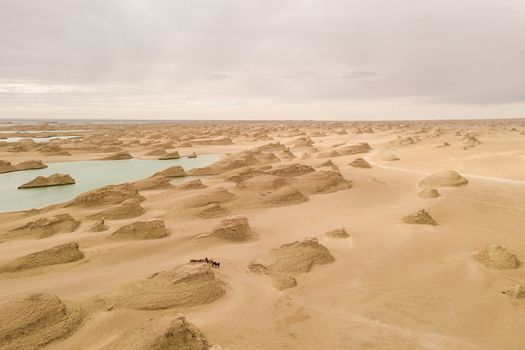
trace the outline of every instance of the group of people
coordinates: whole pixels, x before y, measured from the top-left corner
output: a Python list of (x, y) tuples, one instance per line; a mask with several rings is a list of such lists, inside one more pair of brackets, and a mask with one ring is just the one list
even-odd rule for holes
[(207, 257), (203, 259), (190, 259), (190, 263), (205, 263), (210, 265), (214, 268), (219, 268), (220, 266), (220, 262), (215, 261), (212, 259), (208, 259)]

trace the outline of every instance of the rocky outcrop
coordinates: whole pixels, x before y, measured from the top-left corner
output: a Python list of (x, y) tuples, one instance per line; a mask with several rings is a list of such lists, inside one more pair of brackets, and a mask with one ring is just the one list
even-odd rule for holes
[(403, 217), (402, 221), (407, 224), (411, 224), (428, 225), (437, 226), (438, 224), (432, 217), (425, 209), (420, 209), (417, 213), (413, 214)]
[(159, 160), (164, 160), (179, 159), (181, 158), (178, 152), (177, 151), (173, 151), (165, 154), (160, 157), (159, 156)]
[(360, 168), (371, 168), (371, 166), (365, 159), (361, 158), (357, 158), (349, 164), (350, 166)]
[(216, 300), (224, 294), (220, 281), (216, 278), (211, 266), (199, 264), (188, 264), (178, 266), (173, 269), (156, 273), (143, 280), (132, 282), (117, 289), (102, 298), (118, 307), (122, 307), (145, 310), (159, 310), (176, 307), (187, 307), (206, 304)]
[(333, 262), (335, 260), (327, 248), (320, 244), (316, 238), (308, 238), (301, 242), (297, 241), (293, 243), (285, 244), (279, 248), (273, 249), (264, 255), (253, 260), (249, 263), (248, 268), (253, 272), (266, 274), (274, 279), (283, 280), (287, 283), (273, 283), (287, 288), (295, 286), (296, 282), (292, 279), (294, 274), (309, 272), (314, 265), (321, 265)]
[(111, 204), (118, 204), (130, 199), (134, 199), (138, 201), (144, 200), (144, 198), (140, 195), (135, 187), (131, 184), (122, 184), (118, 185), (111, 185), (84, 193), (78, 196), (72, 201), (67, 203), (66, 206), (96, 207)]
[(20, 227), (8, 231), (5, 235), (6, 238), (27, 237), (44, 238), (59, 233), (67, 233), (75, 231), (80, 226), (80, 221), (75, 220), (70, 214), (60, 214), (50, 218), (41, 218), (30, 222)]
[(171, 177), (182, 177), (187, 176), (187, 175), (183, 167), (176, 165), (178, 166), (173, 166), (166, 169), (162, 171), (156, 173), (152, 176), (161, 176), (170, 178)]
[(419, 187), (426, 188), (453, 187), (461, 186), (467, 184), (468, 180), (455, 171), (449, 170), (447, 171), (437, 172), (426, 177), (418, 183)]
[(35, 188), (43, 187), (58, 186), (75, 184), (75, 180), (71, 176), (67, 174), (57, 174), (50, 175), (49, 177), (39, 176), (32, 180), (24, 184), (19, 186), (18, 189), (22, 189)]
[(34, 160), (22, 162), (16, 165), (13, 165), (9, 162), (0, 160), (0, 173), (4, 173), (18, 171), (31, 170), (47, 168), (47, 165), (43, 164), (42, 162), (38, 160)]
[(80, 307), (70, 303), (64, 303), (61, 299), (54, 295), (44, 294), (38, 293), (19, 298), (6, 301), (0, 304), (0, 344), (0, 348), (4, 350), (9, 350), (22, 349), (33, 350), (41, 348), (57, 340), (65, 338), (71, 334), (79, 327), (85, 316), (85, 314)]
[(163, 220), (158, 219), (156, 220), (144, 221), (140, 221), (129, 224), (124, 226), (120, 228), (112, 234), (112, 237), (118, 238), (135, 239), (157, 239), (162, 238), (168, 236), (168, 232), (166, 228)]
[(511, 253), (508, 249), (500, 245), (487, 245), (480, 251), (475, 254), (473, 257), (484, 265), (490, 268), (499, 269), (515, 269), (520, 267), (521, 263), (515, 254)]
[(246, 239), (250, 237), (251, 229), (249, 225), (248, 220), (245, 216), (239, 216), (235, 216), (229, 217), (221, 221), (214, 229), (211, 235), (214, 237), (217, 237), (221, 239), (233, 241), (241, 241)]
[(117, 153), (104, 157), (100, 160), (124, 160), (131, 159), (133, 158), (130, 153), (126, 152), (117, 152)]
[(79, 260), (84, 257), (83, 253), (79, 250), (79, 244), (75, 241), (70, 243), (62, 244), (49, 249), (30, 254), (19, 258), (3, 266), (0, 266), (0, 273), (11, 273), (43, 266), (53, 265), (67, 263)]

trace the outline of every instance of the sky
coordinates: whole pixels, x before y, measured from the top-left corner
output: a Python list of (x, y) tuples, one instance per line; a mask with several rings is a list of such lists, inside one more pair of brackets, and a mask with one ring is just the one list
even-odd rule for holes
[(0, 0), (0, 118), (217, 119), (273, 119), (360, 120), (525, 117), (525, 0), (157, 0)]

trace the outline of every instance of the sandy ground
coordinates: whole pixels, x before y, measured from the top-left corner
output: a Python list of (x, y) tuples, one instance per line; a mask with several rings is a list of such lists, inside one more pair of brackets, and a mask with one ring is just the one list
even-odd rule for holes
[[(202, 173), (203, 188), (156, 188), (140, 192), (144, 214), (128, 218), (106, 219), (107, 230), (95, 233), (89, 230), (97, 221), (89, 215), (120, 204), (100, 201), (90, 205), (59, 205), (37, 211), (0, 214), (0, 267), (26, 255), (74, 241), (84, 255), (83, 259), (47, 265), (38, 260), (35, 267), (0, 274), (0, 305), (37, 293), (51, 294), (83, 310), (82, 322), (65, 335), (49, 332), (51, 341), (39, 343), (38, 327), (47, 328), (53, 321), (39, 322), (36, 328), (25, 325), (26, 336), (4, 330), (0, 321), (0, 331), (18, 339), (25, 348), (68, 349), (93, 349), (118, 348), (119, 339), (147, 322), (184, 315), (219, 349), (524, 349), (525, 300), (503, 292), (525, 283), (525, 267), (509, 268), (487, 266), (473, 256), (487, 245), (501, 245), (519, 259), (525, 260), (525, 240), (522, 236), (525, 219), (525, 120), (500, 121), (381, 122), (327, 123), (302, 122), (292, 123), (188, 123), (130, 126), (73, 126), (84, 139), (57, 141), (53, 153), (38, 148), (42, 146), (31, 144), (22, 151), (13, 152), (13, 144), (0, 144), (0, 159), (14, 163), (34, 159), (48, 162), (98, 159), (123, 150), (136, 158), (156, 159), (147, 153), (156, 149), (177, 150), (181, 155), (214, 153), (224, 158)], [(171, 285), (167, 297), (183, 295), (183, 303), (154, 308), (160, 287), (144, 297), (149, 309), (137, 309), (123, 303), (135, 295), (137, 281), (156, 281), (148, 276), (206, 256), (220, 262), (220, 268), (208, 269), (223, 292), (200, 302), (205, 289), (201, 275)], [(468, 184), (455, 187), (438, 187), (439, 198), (421, 199), (418, 184), (426, 175), (452, 169), (468, 180)], [(157, 239), (113, 238), (112, 233), (126, 224), (162, 218), (169, 235)], [(320, 250), (300, 250), (280, 261), (271, 250), (312, 236), (333, 255), (333, 262), (316, 263), (309, 254), (318, 254)], [(36, 228), (10, 231), (41, 218), (50, 218), (66, 212), (81, 224), (71, 232), (60, 228), (54, 233), (38, 237)], [(240, 214), (248, 219), (250, 231), (244, 239), (217, 238), (213, 232), (223, 219)], [(438, 226), (403, 223), (402, 218), (426, 208)], [(249, 269), (250, 261), (267, 254), (281, 265), (257, 273)], [(314, 168), (306, 175), (270, 172), (288, 164), (303, 164)], [(272, 282), (279, 272), (295, 280), (297, 286), (282, 288)], [(324, 232), (344, 227), (351, 236), (337, 239), (326, 236)], [(218, 205), (225, 211), (208, 216), (199, 213), (208, 205)], [(348, 164), (361, 157), (372, 167), (360, 168)], [(122, 299), (111, 299), (110, 294), (128, 284)], [(371, 149), (343, 150), (361, 142), (367, 142)], [(140, 349), (157, 347), (137, 343), (125, 346)], [(307, 259), (306, 271), (293, 270)], [(0, 348), (14, 346), (9, 341), (0, 343)], [(329, 160), (339, 169), (321, 164)], [(399, 160), (384, 160), (390, 155), (398, 156)], [(334, 173), (343, 177), (328, 181)], [(55, 155), (60, 151), (71, 155)]]

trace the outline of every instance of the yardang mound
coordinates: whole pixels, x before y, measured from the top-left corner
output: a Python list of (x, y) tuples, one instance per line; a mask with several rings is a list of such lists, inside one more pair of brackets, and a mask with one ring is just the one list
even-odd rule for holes
[(325, 235), (331, 238), (347, 238), (350, 236), (347, 232), (345, 228), (338, 228), (326, 232)]
[(437, 172), (426, 177), (419, 182), (419, 187), (428, 188), (451, 187), (455, 187), (468, 184), (468, 180), (460, 175), (461, 174), (451, 170), (446, 171)]
[(66, 206), (72, 206), (93, 207), (111, 204), (118, 204), (129, 199), (135, 199), (142, 202), (144, 199), (133, 185), (125, 183), (127, 184), (113, 185), (107, 186), (84, 193), (78, 196), (72, 201), (67, 203)]
[(371, 166), (365, 159), (361, 158), (358, 158), (349, 164), (349, 165), (353, 167), (362, 168), (371, 168)]
[(68, 336), (76, 330), (84, 318), (84, 314), (80, 308), (74, 305), (67, 304), (60, 300), (57, 296), (44, 294), (32, 294), (26, 297), (14, 300), (6, 301), (0, 305), (0, 348), (6, 350), (24, 349), (29, 350), (41, 348), (54, 341)]
[(514, 269), (518, 268), (521, 264), (518, 258), (504, 247), (499, 245), (487, 245), (480, 251), (475, 254), (474, 257), (483, 264), (488, 267), (498, 269)]
[(79, 250), (79, 246), (77, 242), (72, 242), (53, 247), (49, 249), (30, 254), (19, 258), (10, 263), (0, 267), (0, 273), (11, 273), (38, 267), (52, 265), (67, 263), (77, 261), (84, 257), (83, 253)]
[(24, 184), (19, 186), (18, 189), (38, 188), (41, 187), (57, 186), (75, 184), (75, 180), (71, 176), (67, 174), (57, 174), (50, 175), (49, 177), (39, 176), (32, 180)]
[(165, 237), (169, 234), (166, 228), (163, 220), (152, 220), (150, 221), (140, 221), (129, 224), (124, 226), (120, 228), (112, 234), (112, 237), (124, 238), (133, 239), (157, 239)]
[(186, 264), (174, 268), (169, 270), (154, 274), (146, 279), (130, 283), (121, 287), (107, 295), (104, 299), (113, 304), (129, 308), (147, 310), (154, 310), (165, 309), (175, 307), (187, 307), (205, 304), (209, 303), (217, 299), (225, 293), (221, 286), (221, 282), (215, 278), (215, 275), (210, 266), (198, 264), (194, 265)]
[(113, 220), (134, 218), (143, 215), (145, 211), (137, 199), (128, 199), (120, 204), (107, 208), (93, 215), (89, 216), (90, 219), (106, 219)]
[(166, 350), (170, 349), (191, 350), (209, 350), (211, 346), (206, 338), (198, 328), (192, 324), (186, 321), (185, 317), (178, 317), (174, 319), (168, 318), (163, 318), (159, 320), (149, 321), (136, 328), (129, 330), (102, 349), (109, 350), (126, 350), (130, 349), (139, 350)]
[(223, 220), (216, 226), (211, 234), (211, 236), (220, 238), (225, 240), (238, 241), (244, 240), (250, 237), (251, 230), (247, 218), (239, 215), (240, 216), (235, 216), (229, 217)]
[(317, 242), (319, 241), (313, 237), (300, 242), (299, 241), (292, 243), (283, 245), (277, 249), (273, 249), (264, 255), (253, 260), (249, 263), (248, 267), (252, 272), (269, 274), (268, 275), (274, 278), (274, 283), (281, 289), (296, 286), (292, 275), (296, 274), (309, 272), (314, 265), (331, 263), (335, 260), (327, 248)]
[(133, 158), (128, 152), (120, 152), (113, 154), (106, 157), (102, 158), (102, 160), (125, 160)]
[(411, 224), (428, 225), (437, 226), (438, 224), (425, 209), (420, 209), (417, 213), (413, 214), (403, 217), (402, 221), (407, 224)]
[(69, 233), (74, 231), (80, 226), (80, 221), (75, 220), (70, 214), (60, 214), (50, 218), (41, 218), (9, 231), (5, 236), (6, 238), (15, 237), (31, 237), (44, 238), (59, 233)]
[(440, 195), (437, 189), (431, 188), (424, 188), (418, 195), (418, 196), (424, 199), (430, 199), (439, 197)]

